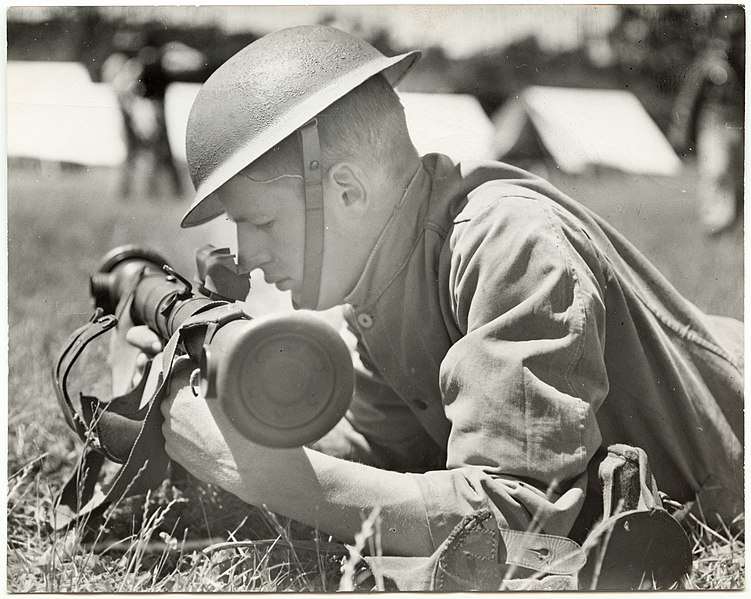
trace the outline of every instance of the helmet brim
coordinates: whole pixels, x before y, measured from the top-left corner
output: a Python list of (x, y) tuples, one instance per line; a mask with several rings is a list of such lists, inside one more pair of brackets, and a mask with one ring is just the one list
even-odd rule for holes
[(217, 196), (216, 191), (234, 176), (305, 124), (319, 113), (376, 74), (382, 73), (392, 86), (396, 85), (421, 56), (421, 52), (413, 51), (405, 54), (369, 62), (360, 68), (348, 73), (332, 84), (300, 102), (293, 110), (285, 114), (278, 124), (267, 135), (261, 135), (254, 139), (202, 182), (198, 188), (192, 204), (183, 217), (180, 224), (181, 228), (191, 228), (208, 222), (221, 215), (224, 211)]

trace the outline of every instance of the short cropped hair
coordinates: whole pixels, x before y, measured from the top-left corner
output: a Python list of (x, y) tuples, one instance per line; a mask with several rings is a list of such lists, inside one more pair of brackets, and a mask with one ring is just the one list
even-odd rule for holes
[[(317, 117), (323, 164), (324, 170), (339, 161), (349, 159), (365, 166), (364, 162), (394, 167), (399, 172), (404, 165), (413, 162), (404, 158), (416, 156), (417, 152), (409, 136), (403, 106), (394, 89), (382, 75), (377, 74), (322, 111)], [(285, 174), (302, 174), (302, 160), (298, 137), (296, 132), (248, 166), (263, 168), (273, 176)]]

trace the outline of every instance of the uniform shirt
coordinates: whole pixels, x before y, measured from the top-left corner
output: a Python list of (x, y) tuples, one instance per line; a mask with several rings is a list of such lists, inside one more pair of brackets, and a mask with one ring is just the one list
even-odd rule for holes
[(464, 515), (488, 506), (502, 526), (523, 530), (537, 524), (549, 534), (568, 534), (581, 508), (586, 491), (588, 463), (600, 446), (626, 442), (646, 450), (660, 490), (683, 502), (698, 494), (706, 514), (716, 511), (728, 522), (743, 509), (742, 430), (742, 325), (736, 321), (706, 316), (681, 296), (647, 260), (611, 226), (543, 180), (517, 168), (494, 162), (454, 164), (448, 157), (428, 154), (382, 233), (345, 308), (345, 318), (355, 335), (362, 363), (351, 408), (343, 421), (314, 447), (325, 452), (392, 470), (414, 472), (422, 490), (426, 520), (436, 547)]

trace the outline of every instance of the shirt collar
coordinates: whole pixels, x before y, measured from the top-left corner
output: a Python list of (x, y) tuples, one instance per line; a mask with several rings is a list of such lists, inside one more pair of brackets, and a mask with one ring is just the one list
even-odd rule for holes
[(486, 182), (502, 180), (508, 184), (549, 194), (553, 188), (541, 179), (527, 172), (503, 163), (486, 161), (475, 161), (456, 163), (447, 156), (438, 153), (423, 155), (417, 170), (379, 236), (367, 260), (360, 279), (344, 301), (358, 309), (374, 304), (406, 264), (422, 234), (428, 219), (436, 219), (442, 223), (452, 220), (461, 209), (468, 194)]
[(377, 240), (372, 251), (367, 260), (363, 273), (355, 286), (345, 299), (345, 303), (358, 307), (374, 303), (400, 270), (405, 265), (417, 239), (422, 231), (422, 224), (428, 207), (432, 184), (431, 178), (422, 161), (393, 211)]

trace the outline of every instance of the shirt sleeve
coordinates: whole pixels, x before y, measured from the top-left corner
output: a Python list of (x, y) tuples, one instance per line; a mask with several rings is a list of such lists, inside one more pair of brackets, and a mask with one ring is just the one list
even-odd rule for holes
[(334, 429), (310, 447), (336, 457), (398, 472), (421, 472), (445, 465), (445, 450), (439, 447), (421, 425), (407, 405), (382, 379), (369, 357), (366, 348), (357, 337), (352, 326), (348, 326), (343, 335), (351, 349), (355, 366), (355, 390), (352, 401), (345, 416)]
[(580, 250), (586, 245), (586, 236), (561, 219), (555, 209), (536, 199), (505, 197), (460, 216), (447, 242), (450, 255), (449, 289), (452, 312), (463, 337), (452, 346), (442, 362), (440, 376), (445, 412), (451, 424), (445, 471), (430, 472), (420, 479), (433, 538), (441, 539), (463, 515), (480, 506), (491, 507), (501, 523), (516, 529), (526, 529), (534, 523), (550, 534), (567, 534), (581, 508), (586, 486), (587, 464), (602, 442), (595, 414), (609, 390), (604, 362), (604, 306), (598, 279)]

